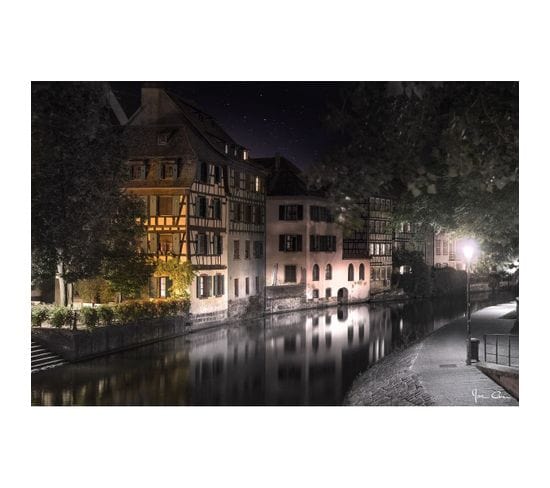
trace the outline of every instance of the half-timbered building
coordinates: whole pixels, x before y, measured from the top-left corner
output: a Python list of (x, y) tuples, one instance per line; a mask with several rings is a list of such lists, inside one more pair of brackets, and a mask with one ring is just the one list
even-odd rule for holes
[[(155, 85), (143, 84), (141, 95), (141, 106), (125, 125), (129, 154), (128, 169), (130, 177), (126, 190), (142, 198), (147, 210), (146, 228), (147, 234), (142, 243), (142, 250), (155, 261), (170, 257), (191, 262), (197, 274), (191, 289), (191, 314), (197, 320), (215, 320), (250, 310), (263, 294), (264, 270), (263, 254), (257, 257), (251, 252), (258, 241), (264, 246), (264, 171), (249, 160), (247, 149), (238, 144), (207, 114), (193, 104)], [(169, 297), (170, 283), (168, 277), (151, 278), (148, 292), (151, 297)], [(242, 240), (243, 256), (235, 254), (235, 242)], [(249, 245), (251, 250), (245, 259), (244, 253)]]

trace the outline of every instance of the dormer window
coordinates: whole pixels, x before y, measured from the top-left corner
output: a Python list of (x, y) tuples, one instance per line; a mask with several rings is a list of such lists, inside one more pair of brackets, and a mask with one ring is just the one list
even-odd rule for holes
[(145, 166), (142, 162), (138, 164), (132, 164), (130, 167), (130, 178), (133, 180), (137, 180), (144, 179), (145, 177)]
[(162, 133), (157, 135), (157, 144), (160, 145), (167, 145), (168, 143), (168, 133)]
[(227, 144), (225, 144), (224, 149), (225, 154), (228, 154), (229, 152), (229, 145)]
[(247, 150), (243, 150), (243, 160), (247, 161), (246, 160), (248, 159), (248, 152)]

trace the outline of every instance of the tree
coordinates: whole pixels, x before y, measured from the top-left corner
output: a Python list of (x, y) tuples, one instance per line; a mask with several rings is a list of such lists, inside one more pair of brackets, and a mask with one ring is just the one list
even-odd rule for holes
[(510, 82), (445, 82), (441, 83), (360, 83), (344, 85), (341, 105), (331, 108), (328, 118), (329, 125), (340, 135), (341, 144), (311, 171), (311, 181), (315, 186), (328, 188), (331, 197), (340, 211), (344, 224), (354, 225), (361, 208), (356, 204), (364, 200), (366, 194), (389, 193), (397, 197), (396, 220), (417, 222), (478, 239), (484, 250), (496, 259), (510, 259), (518, 253), (518, 130), (519, 124), (518, 101), (518, 84)]
[(426, 297), (432, 295), (432, 283), (430, 270), (429, 266), (425, 263), (421, 252), (402, 249), (396, 249), (393, 254), (393, 268), (400, 268), (404, 265), (411, 271), (397, 278), (396, 287), (402, 287), (403, 291), (418, 296)]
[(136, 221), (143, 210), (139, 201), (128, 196), (121, 189), (127, 173), (124, 164), (125, 150), (122, 144), (122, 128), (111, 123), (108, 99), (108, 86), (103, 83), (43, 83), (32, 83), (32, 157), (31, 222), (32, 276), (34, 282), (57, 275), (60, 286), (60, 302), (66, 304), (66, 284), (101, 274), (113, 263), (113, 254), (122, 249), (131, 255), (143, 230)]

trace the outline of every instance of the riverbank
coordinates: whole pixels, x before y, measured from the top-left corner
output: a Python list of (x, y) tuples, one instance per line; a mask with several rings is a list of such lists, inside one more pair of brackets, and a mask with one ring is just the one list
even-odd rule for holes
[[(391, 354), (357, 377), (344, 399), (343, 404), (351, 406), (368, 405), (409, 405), (422, 406), (426, 405), (451, 406), (504, 405), (509, 407), (519, 403), (498, 385), (478, 370), (474, 363), (468, 367), (465, 363), (465, 353), (466, 331), (465, 318), (460, 318), (440, 328), (411, 347)], [(509, 334), (514, 324), (514, 318), (506, 318), (515, 308), (515, 302), (511, 302), (485, 308), (472, 315), (472, 336), (482, 338), (483, 334)], [(480, 357), (483, 357), (483, 343), (480, 343)]]

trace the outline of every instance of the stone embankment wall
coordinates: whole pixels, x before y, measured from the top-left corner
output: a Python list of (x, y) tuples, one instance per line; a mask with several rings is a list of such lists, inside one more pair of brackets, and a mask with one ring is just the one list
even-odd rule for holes
[(76, 361), (127, 349), (161, 340), (183, 335), (189, 327), (189, 316), (181, 316), (150, 320), (133, 324), (104, 326), (89, 330), (78, 330), (47, 328), (32, 328), (32, 340), (43, 345), (53, 352), (70, 361)]

